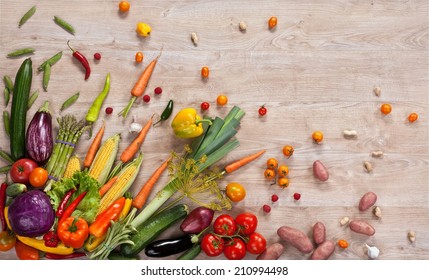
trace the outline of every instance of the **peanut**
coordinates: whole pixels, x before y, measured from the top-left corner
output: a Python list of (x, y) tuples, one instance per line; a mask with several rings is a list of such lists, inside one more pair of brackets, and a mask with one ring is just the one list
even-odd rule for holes
[(350, 220), (349, 217), (346, 216), (344, 217), (340, 220), (340, 224), (343, 226), (347, 225), (348, 224)]
[(344, 130), (343, 133), (345, 137), (350, 137), (348, 138), (355, 137), (357, 136), (357, 132), (354, 130)]
[(371, 157), (379, 158), (383, 156), (383, 151), (373, 151), (371, 155), (373, 156)]
[(408, 232), (408, 238), (412, 243), (416, 241), (416, 234), (415, 232), (411, 230), (411, 231)]
[(199, 42), (199, 39), (196, 33), (194, 32), (192, 32), (191, 35), (191, 39), (194, 45), (197, 46)]
[(382, 215), (381, 210), (379, 206), (376, 206), (375, 208), (374, 206), (373, 213), (377, 218), (381, 218)]
[(245, 32), (247, 28), (247, 26), (245, 22), (241, 21), (239, 24), (239, 27), (240, 31)]
[(379, 87), (375, 87), (373, 91), (374, 91), (374, 93), (378, 98), (381, 94), (381, 88)]
[(373, 168), (372, 164), (370, 162), (366, 161), (364, 161), (364, 166), (365, 170), (369, 173), (372, 172)]

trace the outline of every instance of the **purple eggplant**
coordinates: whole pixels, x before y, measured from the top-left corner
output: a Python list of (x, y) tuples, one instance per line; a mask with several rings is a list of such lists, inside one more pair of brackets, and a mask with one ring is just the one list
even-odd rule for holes
[(214, 212), (213, 210), (208, 208), (204, 207), (201, 206), (196, 208), (190, 212), (181, 224), (180, 228), (184, 233), (193, 234), (199, 233), (209, 226), (213, 220)]
[(50, 102), (46, 101), (40, 109), (36, 112), (28, 126), (26, 136), (26, 148), (28, 156), (35, 161), (40, 165), (42, 165), (47, 162), (52, 153), (53, 149), (53, 145), (52, 124), (52, 117), (48, 107)]

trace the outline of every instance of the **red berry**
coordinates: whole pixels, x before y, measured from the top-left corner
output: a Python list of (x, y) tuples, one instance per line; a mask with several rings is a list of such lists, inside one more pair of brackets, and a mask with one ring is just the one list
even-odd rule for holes
[(267, 111), (267, 108), (266, 110), (265, 105), (264, 105), (260, 107), (258, 111), (259, 115), (262, 116), (266, 115)]
[(113, 110), (113, 108), (112, 107), (108, 107), (105, 109), (105, 113), (108, 115), (112, 114)]
[(154, 93), (158, 95), (162, 93), (162, 88), (161, 87), (157, 87), (154, 89)]
[(144, 95), (143, 97), (143, 101), (146, 103), (150, 102), (150, 96), (148, 95)]
[(269, 213), (271, 211), (271, 207), (268, 205), (263, 205), (263, 211), (267, 213)]
[(274, 202), (278, 201), (279, 197), (275, 194), (273, 194), (271, 198), (272, 202)]
[(209, 109), (210, 105), (208, 102), (202, 102), (201, 105), (201, 110), (203, 110), (204, 111)]
[(101, 54), (99, 53), (95, 53), (94, 55), (94, 59), (99, 60), (101, 59)]
[(299, 200), (301, 198), (301, 194), (297, 193), (293, 193), (295, 194), (293, 196), (295, 200)]

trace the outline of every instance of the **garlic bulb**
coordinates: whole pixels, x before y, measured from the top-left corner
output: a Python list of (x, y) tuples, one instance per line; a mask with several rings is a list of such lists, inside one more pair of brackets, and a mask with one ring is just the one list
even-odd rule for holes
[(370, 245), (365, 244), (367, 248), (367, 252), (368, 256), (370, 259), (374, 259), (378, 257), (380, 252), (380, 251), (377, 247), (373, 246), (368, 246)]
[(142, 129), (142, 125), (140, 125), (140, 124), (136, 122), (136, 116), (133, 116), (133, 121), (130, 125), (129, 128), (129, 132), (132, 133), (139, 133)]

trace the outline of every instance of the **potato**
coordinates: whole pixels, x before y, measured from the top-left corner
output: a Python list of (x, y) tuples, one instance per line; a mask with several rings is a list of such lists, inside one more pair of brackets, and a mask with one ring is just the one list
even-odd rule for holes
[(281, 243), (276, 242), (266, 247), (265, 251), (261, 253), (261, 254), (257, 256), (256, 260), (278, 260), (283, 253), (285, 248), (284, 247)]
[(324, 224), (320, 222), (318, 222), (313, 225), (313, 239), (315, 243), (319, 245), (320, 244), (324, 242), (326, 238), (326, 229)]
[(323, 164), (321, 161), (317, 160), (313, 162), (313, 173), (315, 177), (321, 181), (327, 181), (329, 178), (329, 173), (327, 169)]
[(335, 249), (335, 244), (333, 241), (329, 240), (326, 240), (322, 243), (315, 249), (310, 258), (312, 260), (326, 260), (334, 253)]
[(285, 226), (280, 226), (282, 227), (278, 228), (277, 233), (281, 239), (287, 242), (304, 254), (312, 252), (314, 248), (312, 243), (308, 236), (301, 231), (297, 229), (291, 227)]
[(370, 208), (376, 203), (377, 199), (377, 195), (373, 192), (367, 192), (361, 197), (358, 208), (359, 208), (360, 211), (365, 211)]
[(374, 235), (375, 234), (375, 230), (368, 222), (361, 220), (352, 220), (349, 224), (349, 228), (353, 231), (357, 233), (364, 234), (370, 236)]

